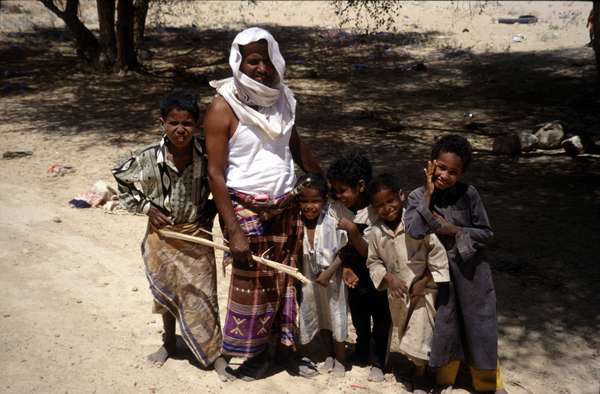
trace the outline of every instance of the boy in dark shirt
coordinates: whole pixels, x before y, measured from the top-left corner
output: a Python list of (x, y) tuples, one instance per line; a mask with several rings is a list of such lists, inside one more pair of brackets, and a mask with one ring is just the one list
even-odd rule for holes
[[(383, 371), (386, 361), (391, 322), (388, 301), (386, 292), (378, 291), (371, 281), (366, 263), (368, 248), (367, 239), (370, 225), (378, 218), (375, 211), (369, 204), (369, 199), (366, 192), (366, 186), (372, 178), (372, 168), (367, 158), (358, 152), (352, 152), (336, 159), (331, 165), (327, 173), (327, 177), (334, 192), (334, 197), (342, 203), (355, 214), (354, 223), (346, 219), (341, 219), (338, 225), (341, 229), (346, 230), (353, 246), (346, 249), (343, 258), (343, 279), (349, 289), (348, 302), (353, 324), (357, 335), (356, 349), (353, 358), (356, 363), (371, 362), (371, 368), (368, 380), (373, 381), (384, 381)], [(372, 338), (374, 346), (372, 354), (370, 343)], [(373, 326), (370, 325), (373, 318)]]

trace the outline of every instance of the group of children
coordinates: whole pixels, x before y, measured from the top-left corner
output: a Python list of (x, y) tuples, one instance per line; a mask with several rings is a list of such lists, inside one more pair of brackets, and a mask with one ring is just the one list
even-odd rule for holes
[[(489, 267), (483, 258), (483, 246), (493, 235), (476, 189), (459, 181), (471, 160), (471, 146), (463, 136), (447, 135), (434, 142), (431, 158), (425, 170), (426, 185), (410, 193), (406, 210), (404, 192), (393, 175), (385, 173), (372, 178), (371, 167), (367, 159), (359, 153), (346, 154), (335, 160), (327, 172), (327, 180), (319, 174), (308, 174), (299, 179), (297, 189), (299, 206), (304, 225), (303, 273), (314, 281), (303, 285), (300, 300), (300, 336), (302, 345), (312, 341), (318, 331), (322, 330), (326, 356), (324, 369), (336, 376), (344, 376), (347, 306), (357, 335), (352, 363), (370, 363), (369, 381), (382, 381), (393, 331), (397, 332), (400, 351), (414, 364), (413, 392), (425, 393), (436, 383), (447, 388), (455, 383), (460, 360), (470, 365), (474, 388), (479, 391), (505, 392), (497, 364), (497, 336), (494, 292)], [(317, 369), (304, 357), (309, 376)], [(426, 371), (428, 365), (435, 370), (435, 377)]]
[[(453, 386), (461, 361), (469, 365), (474, 388), (479, 391), (505, 392), (498, 367), (495, 294), (489, 266), (485, 261), (484, 246), (494, 236), (477, 190), (459, 181), (471, 162), (471, 146), (463, 136), (447, 135), (435, 141), (425, 172), (426, 184), (409, 194), (406, 206), (406, 195), (395, 176), (385, 173), (373, 177), (370, 163), (364, 155), (353, 151), (333, 161), (326, 174), (310, 173), (300, 177), (294, 190), (303, 225), (302, 272), (312, 282), (302, 285), (298, 295), (300, 344), (309, 344), (320, 334), (327, 356), (322, 369), (337, 377), (344, 376), (348, 363), (370, 365), (369, 381), (383, 381), (392, 333), (397, 332), (400, 351), (414, 364), (413, 392), (424, 393), (435, 384)], [(232, 377), (219, 348), (221, 337), (216, 301), (214, 256), (202, 251), (203, 266), (196, 265), (198, 250), (160, 239), (156, 229), (167, 226), (204, 238), (215, 214), (214, 207), (207, 203), (208, 191), (200, 185), (205, 173), (202, 147), (193, 135), (197, 130), (198, 115), (196, 99), (176, 91), (163, 101), (160, 113), (166, 136), (159, 144), (141, 151), (113, 170), (125, 205), (133, 211), (146, 213), (149, 217), (149, 228), (143, 247), (146, 271), (156, 303), (155, 310), (162, 312), (165, 325), (164, 345), (151, 359), (161, 365), (175, 349), (175, 320), (179, 321), (184, 340), (204, 366), (213, 365), (224, 381)], [(345, 353), (348, 330), (348, 309), (356, 332), (354, 352), (348, 360)], [(169, 272), (162, 260), (175, 261), (188, 253), (190, 258), (181, 269), (188, 277)], [(310, 357), (302, 357), (299, 372), (306, 377), (319, 372)], [(188, 230), (185, 223), (198, 221), (203, 222)], [(202, 315), (194, 315), (197, 305), (202, 307)], [(208, 316), (213, 320), (207, 323), (202, 316)]]

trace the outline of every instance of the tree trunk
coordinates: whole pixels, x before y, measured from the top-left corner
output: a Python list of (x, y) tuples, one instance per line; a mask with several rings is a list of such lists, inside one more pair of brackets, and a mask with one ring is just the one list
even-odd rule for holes
[(134, 45), (134, 31), (133, 27), (134, 13), (133, 0), (118, 0), (117, 7), (117, 65), (119, 69), (124, 71), (137, 69), (139, 65), (136, 57)]
[(107, 58), (106, 64), (109, 65), (114, 64), (117, 56), (117, 51), (115, 29), (115, 0), (97, 0), (97, 7), (99, 24), (100, 40), (102, 47)]
[(135, 47), (138, 52), (142, 49), (145, 29), (145, 23), (148, 11), (149, 4), (149, 0), (135, 0), (134, 7), (135, 11), (134, 18), (134, 41)]
[(592, 17), (594, 40), (593, 41), (593, 48), (595, 53), (597, 73), (598, 73), (598, 80), (600, 84), (600, 1), (593, 1), (593, 17)]
[(64, 12), (51, 0), (40, 0), (43, 5), (64, 21), (68, 28), (75, 37), (78, 55), (97, 68), (99, 64), (99, 58), (102, 51), (101, 45), (91, 31), (87, 29), (78, 17), (79, 0), (67, 0)]

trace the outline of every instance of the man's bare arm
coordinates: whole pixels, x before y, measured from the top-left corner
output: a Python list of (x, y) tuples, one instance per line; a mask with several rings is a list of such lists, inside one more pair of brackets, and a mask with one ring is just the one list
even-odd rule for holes
[(235, 263), (240, 264), (252, 263), (248, 241), (235, 216), (231, 199), (226, 186), (225, 173), (228, 161), (228, 145), (232, 126), (236, 119), (231, 109), (222, 97), (216, 96), (207, 111), (204, 121), (204, 126), (208, 159), (208, 179), (216, 206), (226, 230), (232, 255)]

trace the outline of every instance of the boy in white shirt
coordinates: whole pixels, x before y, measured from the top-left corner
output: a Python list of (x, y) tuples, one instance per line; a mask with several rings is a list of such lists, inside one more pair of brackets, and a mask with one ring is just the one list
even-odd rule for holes
[(415, 366), (415, 372), (413, 380), (413, 393), (425, 393), (428, 385), (424, 374), (431, 345), (435, 314), (436, 283), (449, 281), (449, 269), (445, 248), (433, 233), (420, 240), (412, 238), (405, 231), (403, 219), (403, 206), (405, 195), (398, 186), (397, 181), (392, 175), (382, 174), (371, 181), (367, 189), (372, 205), (380, 218), (372, 227), (369, 238), (367, 265), (372, 282), (379, 291), (387, 289), (389, 305), (393, 326), (397, 328), (400, 342), (400, 351), (408, 357)]

